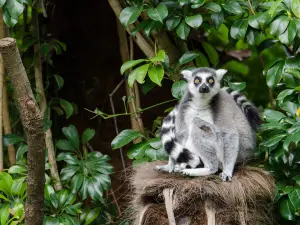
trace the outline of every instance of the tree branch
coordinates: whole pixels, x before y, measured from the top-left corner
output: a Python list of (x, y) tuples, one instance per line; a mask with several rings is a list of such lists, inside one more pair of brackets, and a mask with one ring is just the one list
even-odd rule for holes
[(43, 116), (37, 105), (24, 67), (17, 47), (15, 39), (9, 38), (0, 39), (0, 52), (2, 55), (4, 63), (9, 75), (11, 76), (11, 80), (20, 113), (21, 120), (25, 131), (27, 133), (28, 153), (28, 164), (27, 187), (27, 199), (25, 207), (25, 225), (41, 225), (43, 222), (44, 193), (45, 173), (45, 144), (44, 140), (45, 136), (43, 130)]

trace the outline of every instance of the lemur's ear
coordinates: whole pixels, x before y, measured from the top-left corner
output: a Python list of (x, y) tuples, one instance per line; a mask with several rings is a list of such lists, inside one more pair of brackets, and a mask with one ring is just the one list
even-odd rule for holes
[(182, 69), (181, 74), (183, 77), (184, 78), (187, 80), (189, 80), (192, 76), (192, 71), (187, 70), (183, 70)]
[(224, 75), (224, 74), (228, 71), (224, 69), (220, 69), (216, 71), (216, 73), (218, 80), (222, 80), (222, 79)]

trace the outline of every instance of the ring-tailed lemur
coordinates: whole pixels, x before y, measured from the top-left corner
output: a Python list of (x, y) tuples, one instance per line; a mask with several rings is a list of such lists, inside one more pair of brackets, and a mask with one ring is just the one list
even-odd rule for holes
[[(221, 88), (220, 83), (224, 75), (227, 71), (223, 69), (216, 70), (208, 68), (200, 68), (193, 71), (183, 70), (182, 74), (188, 82), (188, 87), (186, 92), (177, 106), (164, 118), (161, 131), (161, 137), (164, 148), (169, 155), (169, 164), (157, 167), (158, 170), (173, 172), (181, 172), (187, 175), (194, 176), (201, 176), (213, 174), (217, 172), (220, 166), (223, 171), (220, 176), (224, 181), (231, 180), (234, 167), (237, 162), (242, 162), (252, 156), (256, 143), (256, 136), (255, 132), (261, 123), (261, 119), (257, 108), (253, 105), (240, 93), (227, 88)], [(205, 168), (198, 168), (202, 161)]]

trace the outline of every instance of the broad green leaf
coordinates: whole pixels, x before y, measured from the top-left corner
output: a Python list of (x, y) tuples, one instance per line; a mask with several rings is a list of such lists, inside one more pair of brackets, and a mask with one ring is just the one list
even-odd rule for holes
[(0, 8), (2, 8), (2, 7), (6, 2), (6, 0), (0, 0)]
[[(279, 41), (274, 39), (268, 38), (261, 42), (257, 48), (258, 51), (261, 52), (266, 49), (270, 48), (271, 47)], [(277, 59), (277, 61), (279, 60), (281, 59)], [(265, 67), (264, 69), (266, 69)]]
[(1, 222), (0, 224), (2, 225), (6, 225), (9, 218), (10, 212), (9, 213), (10, 204), (8, 203), (4, 204), (1, 204), (0, 211), (0, 222)]
[(244, 82), (239, 83), (235, 82), (228, 82), (229, 87), (233, 90), (240, 91), (244, 90), (246, 87), (246, 83)]
[(200, 52), (198, 52), (198, 55), (195, 60), (196, 67), (209, 67), (209, 63), (208, 60), (204, 54)]
[(150, 59), (152, 63), (153, 62), (164, 62), (165, 58), (165, 51), (163, 50), (159, 50), (156, 56)]
[(80, 225), (80, 224), (77, 218), (69, 216), (70, 215), (66, 215), (64, 216), (66, 224), (71, 225)]
[(55, 192), (54, 188), (50, 185), (47, 185), (46, 183), (44, 191), (45, 195), (43, 196), (45, 196), (45, 200), (50, 201), (51, 195), (55, 193)]
[(153, 148), (156, 149), (158, 149), (162, 147), (162, 143), (160, 138), (158, 137), (154, 138), (152, 138), (148, 140), (149, 145)]
[(132, 6), (133, 7), (126, 7), (125, 10), (124, 8), (120, 14), (120, 22), (126, 27), (131, 24), (135, 22), (140, 15), (142, 11), (142, 9), (141, 8)]
[(186, 91), (187, 87), (187, 83), (183, 80), (179, 80), (179, 81), (174, 82), (172, 86), (172, 96), (178, 99), (182, 99), (181, 98), (184, 94)]
[(267, 83), (268, 86), (272, 88), (276, 87), (280, 80), (281, 80), (282, 76), (282, 72), (284, 64), (284, 61), (279, 61), (281, 62), (278, 62), (268, 70), (266, 77)]
[(143, 94), (144, 95), (145, 95), (150, 91), (157, 85), (151, 81), (149, 77), (148, 76), (145, 80), (145, 83), (141, 84), (141, 90)]
[(82, 135), (82, 144), (85, 144), (93, 138), (95, 134), (95, 130), (93, 129), (92, 129), (89, 128), (85, 130)]
[(179, 60), (179, 64), (182, 65), (192, 61), (199, 55), (199, 53), (194, 51), (188, 51), (190, 52), (186, 52)]
[(149, 37), (152, 31), (156, 29), (158, 30), (162, 28), (163, 26), (163, 24), (157, 21), (155, 21), (151, 20), (148, 24), (147, 23), (144, 29), (144, 31), (147, 37)]
[(17, 179), (13, 180), (12, 188), (11, 189), (12, 195), (17, 196), (18, 196), (22, 197), (26, 191), (26, 183), (25, 181), (26, 177), (24, 177)]
[(15, 166), (11, 166), (8, 171), (8, 173), (13, 174), (18, 173), (22, 173), (28, 170), (23, 166), (19, 165), (13, 165)]
[(285, 102), (284, 101), (281, 105), (280, 103), (280, 108), (288, 112), (293, 116), (296, 114), (298, 107), (298, 105), (292, 102), (288, 101)]
[(0, 172), (0, 190), (2, 193), (3, 191), (5, 195), (10, 195), (13, 182), (13, 180), (11, 176), (7, 173), (3, 172)]
[(161, 82), (163, 78), (164, 74), (164, 70), (161, 65), (157, 65), (155, 66), (150, 65), (148, 72), (149, 77), (151, 80), (153, 82), (160, 86), (161, 86)]
[(282, 119), (287, 117), (282, 113), (281, 112), (269, 109), (266, 109), (264, 112), (264, 116), (266, 117), (266, 121), (269, 122), (275, 122), (275, 123), (280, 121)]
[(5, 23), (8, 27), (12, 27), (17, 24), (18, 20), (13, 18), (9, 13), (6, 7), (1, 8), (3, 9), (3, 19)]
[(126, 62), (121, 66), (120, 73), (123, 75), (125, 71), (135, 66), (136, 65), (140, 64), (142, 62), (147, 61), (144, 59), (139, 59), (137, 60), (131, 60)]
[(59, 206), (62, 207), (64, 206), (66, 201), (70, 194), (68, 190), (63, 190), (65, 189), (61, 190), (60, 190), (58, 194), (58, 196)]
[(131, 35), (135, 37), (137, 32), (138, 32), (145, 29), (145, 28), (148, 24), (152, 22), (152, 21), (151, 19), (148, 19), (144, 20), (135, 26), (131, 31)]
[(294, 39), (296, 35), (297, 31), (296, 22), (295, 24), (294, 20), (290, 20), (289, 24), (287, 28), (279, 37), (279, 39), (283, 44), (290, 45), (291, 43)]
[(63, 108), (66, 113), (66, 117), (67, 119), (72, 115), (74, 110), (72, 104), (67, 101), (63, 99), (60, 99), (60, 104), (62, 108)]
[(249, 22), (245, 19), (241, 19), (236, 21), (235, 21), (231, 27), (230, 34), (232, 38), (239, 40), (244, 38), (247, 31), (248, 23)]
[(300, 4), (300, 0), (291, 0), (291, 8), (293, 13), (299, 18), (300, 18), (300, 7), (299, 9)]
[(65, 162), (71, 165), (79, 165), (79, 161), (75, 154), (66, 154), (64, 160)]
[(175, 29), (178, 25), (180, 23), (181, 19), (179, 16), (173, 16), (175, 17), (171, 17), (166, 20), (166, 26), (169, 31), (171, 31)]
[(82, 211), (79, 209), (81, 208), (83, 203), (79, 202), (81, 203), (77, 203), (74, 205), (70, 205), (64, 204), (68, 206), (65, 207), (66, 212), (71, 215), (74, 216), (75, 216)]
[(209, 2), (207, 3), (202, 7), (208, 9), (214, 12), (221, 12), (222, 9), (221, 8), (217, 3), (211, 2)]
[(289, 18), (286, 16), (280, 16), (278, 17), (274, 20), (273, 21), (270, 25), (270, 31), (271, 35), (278, 36), (280, 35), (286, 30), (289, 23)]
[(220, 27), (224, 20), (224, 14), (222, 11), (218, 13), (213, 13), (211, 14), (211, 18), (213, 22), (216, 26), (217, 29)]
[(58, 140), (56, 143), (56, 145), (59, 149), (64, 150), (76, 151), (75, 150), (75, 149), (71, 143), (70, 141), (66, 140)]
[(181, 6), (185, 6), (183, 5), (189, 4), (189, 0), (178, 0), (178, 1), (180, 5)]
[(198, 29), (201, 25), (203, 21), (203, 19), (201, 15), (200, 14), (196, 14), (196, 15), (185, 17), (185, 22), (191, 27), (195, 29)]
[(123, 147), (125, 145), (126, 145), (135, 139), (143, 136), (142, 134), (134, 130), (132, 130), (126, 129), (128, 130), (124, 130), (114, 138), (111, 144), (112, 148), (113, 149), (117, 149)]
[(289, 199), (295, 209), (299, 210), (300, 208), (300, 191), (299, 189), (295, 189), (295, 190), (288, 194)]
[(156, 161), (157, 159), (157, 150), (152, 148), (148, 148), (150, 149), (146, 149), (145, 153), (148, 158), (152, 161)]
[(94, 177), (89, 177), (88, 180), (88, 188), (87, 186), (89, 196), (94, 200), (96, 201), (101, 199), (103, 195), (103, 191), (101, 185), (100, 186), (96, 178)]
[(20, 3), (16, 0), (7, 0), (6, 3), (5, 8), (7, 9), (10, 16), (15, 19), (18, 20), (19, 17), (22, 13), (24, 9), (24, 8), (23, 4)]
[(284, 99), (288, 96), (293, 94), (294, 92), (294, 90), (292, 89), (286, 89), (282, 91), (278, 94), (277, 99), (279, 103), (279, 104), (283, 103)]
[(93, 178), (97, 179), (96, 180), (96, 184), (102, 188), (104, 190), (109, 190), (111, 187), (111, 181), (109, 175), (105, 174), (99, 174)]
[(186, 40), (190, 32), (190, 28), (183, 19), (178, 26), (177, 25), (176, 32), (177, 36), (184, 40)]
[(267, 147), (272, 147), (279, 143), (286, 135), (287, 134), (278, 134), (280, 135), (275, 135), (268, 139), (262, 142), (261, 145), (263, 145)]
[(163, 23), (163, 21), (168, 15), (168, 10), (166, 6), (162, 4), (159, 4), (156, 8), (152, 8), (148, 9), (148, 16), (155, 21), (159, 21), (159, 22)]
[(84, 225), (88, 225), (92, 223), (99, 215), (101, 211), (101, 209), (102, 208), (98, 207), (96, 208), (95, 208), (89, 211), (86, 216)]
[(261, 29), (265, 21), (264, 17), (266, 17), (266, 15), (264, 13), (260, 12), (256, 14), (248, 17), (248, 24), (252, 27), (257, 29)]
[(229, 2), (225, 4), (222, 5), (223, 7), (226, 11), (236, 15), (239, 15), (243, 13), (243, 10), (238, 2), (234, 1), (230, 1), (232, 2)]
[(63, 86), (64, 84), (64, 80), (61, 76), (57, 75), (54, 75), (55, 79), (57, 83), (59, 91)]
[(190, 3), (202, 6), (205, 2), (205, 0), (190, 0)]
[(60, 175), (61, 173), (61, 179), (62, 181), (70, 179), (79, 169), (79, 167), (77, 166), (72, 165), (68, 165), (68, 166), (62, 169)]
[(298, 144), (298, 143), (300, 140), (300, 133), (298, 130), (298, 132), (290, 134), (289, 135), (285, 140), (283, 144), (283, 148), (287, 151), (289, 151), (289, 147), (292, 142), (296, 144)]
[(287, 199), (282, 199), (280, 202), (280, 211), (282, 216), (287, 220), (293, 220), (294, 218), (295, 209), (294, 208), (290, 201)]
[(79, 173), (77, 174), (73, 177), (71, 181), (72, 193), (74, 194), (78, 193), (77, 192), (80, 188), (83, 182), (83, 178), (84, 179), (82, 174)]
[(266, 124), (262, 124), (259, 130), (262, 132), (264, 132), (274, 130), (284, 131), (286, 130), (286, 126), (282, 124), (278, 123), (268, 123)]
[(22, 142), (25, 142), (25, 140), (21, 137), (15, 134), (7, 134), (3, 136), (3, 143), (6, 147), (7, 146), (15, 144)]
[(143, 65), (137, 68), (130, 73), (128, 77), (128, 83), (130, 87), (133, 87), (134, 81), (137, 80), (140, 84), (144, 83), (144, 80), (147, 74), (148, 70), (150, 64), (147, 64)]
[(148, 142), (140, 142), (142, 143), (135, 144), (127, 151), (127, 155), (129, 159), (140, 159), (144, 157), (145, 153), (146, 150), (148, 149), (152, 149)]
[(79, 137), (76, 127), (73, 125), (69, 125), (71, 126), (66, 127), (65, 126), (62, 130), (63, 133), (71, 144), (73, 148), (77, 149), (78, 151), (79, 147)]
[(50, 216), (45, 216), (44, 218), (43, 225), (60, 225), (59, 219), (58, 218), (54, 218)]
[(215, 66), (217, 66), (219, 62), (219, 56), (217, 52), (209, 43), (205, 42), (202, 43), (204, 49), (208, 56), (211, 63)]

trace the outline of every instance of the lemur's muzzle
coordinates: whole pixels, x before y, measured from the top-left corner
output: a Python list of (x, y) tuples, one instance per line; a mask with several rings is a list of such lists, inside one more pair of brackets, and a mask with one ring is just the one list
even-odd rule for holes
[(204, 84), (200, 86), (199, 91), (201, 93), (209, 93), (209, 87), (205, 84)]

